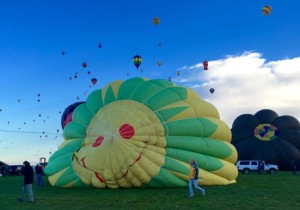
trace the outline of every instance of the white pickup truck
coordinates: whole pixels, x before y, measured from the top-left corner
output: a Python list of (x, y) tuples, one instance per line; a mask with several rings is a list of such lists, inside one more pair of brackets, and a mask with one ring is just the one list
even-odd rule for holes
[[(238, 160), (236, 164), (238, 171), (245, 173), (243, 174), (248, 174), (251, 172), (266, 172), (272, 174), (276, 173), (278, 170), (278, 166), (274, 164), (266, 164), (265, 161), (259, 160)], [(261, 165), (261, 168), (259, 168), (259, 165)]]

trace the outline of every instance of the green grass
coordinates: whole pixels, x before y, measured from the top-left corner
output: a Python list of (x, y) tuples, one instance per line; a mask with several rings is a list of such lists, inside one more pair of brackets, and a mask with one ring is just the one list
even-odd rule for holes
[(232, 210), (239, 209), (300, 209), (300, 176), (292, 176), (290, 172), (279, 172), (275, 175), (265, 174), (240, 174), (237, 180), (237, 184), (222, 186), (205, 186), (206, 192), (205, 197), (196, 191), (194, 198), (188, 198), (188, 188), (182, 188), (146, 189), (118, 189), (114, 190), (108, 189), (97, 189), (91, 188), (87, 189), (55, 188), (49, 185), (45, 176), (44, 178), (45, 186), (42, 188), (33, 187), (35, 201), (31, 204), (25, 200), (22, 204), (16, 200), (19, 194), (23, 179), (24, 178), (20, 176), (0, 177), (0, 210), (26, 209), (53, 210), (60, 209), (58, 210), (80, 209), (84, 210), (95, 209), (127, 209), (131, 210), (140, 209), (167, 209), (214, 209), (219, 210), (228, 209)]

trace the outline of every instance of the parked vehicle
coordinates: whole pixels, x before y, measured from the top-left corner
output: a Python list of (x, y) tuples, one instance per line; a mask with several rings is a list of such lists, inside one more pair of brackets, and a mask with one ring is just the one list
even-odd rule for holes
[(251, 172), (266, 172), (272, 174), (276, 173), (278, 170), (278, 165), (272, 164), (266, 164), (265, 161), (261, 160), (239, 160), (236, 164), (238, 171), (245, 173), (243, 174), (248, 174)]
[(9, 165), (8, 171), (9, 175), (22, 175), (22, 167), (24, 166), (20, 165)]

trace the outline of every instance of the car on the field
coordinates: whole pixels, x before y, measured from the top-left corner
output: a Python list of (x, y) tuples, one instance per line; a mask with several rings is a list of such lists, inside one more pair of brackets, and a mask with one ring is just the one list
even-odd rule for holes
[(257, 172), (261, 173), (262, 172), (266, 172), (270, 174), (275, 174), (278, 170), (278, 165), (272, 164), (266, 164), (265, 161), (261, 160), (238, 160), (236, 164), (238, 171), (245, 173), (243, 174), (248, 174), (251, 172)]
[(23, 165), (9, 165), (8, 170), (9, 175), (22, 175), (22, 169)]

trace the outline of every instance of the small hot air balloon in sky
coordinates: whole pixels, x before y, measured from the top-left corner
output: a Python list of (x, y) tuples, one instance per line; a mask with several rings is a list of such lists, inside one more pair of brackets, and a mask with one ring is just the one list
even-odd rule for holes
[(159, 68), (162, 64), (162, 62), (158, 61), (157, 64), (157, 65)]
[(204, 70), (208, 70), (208, 61), (205, 61), (203, 62)]
[(94, 86), (97, 82), (97, 79), (96, 78), (92, 78), (91, 81)]
[(138, 55), (135, 55), (133, 58), (133, 62), (137, 69), (139, 69), (137, 68), (141, 65), (142, 61), (142, 57)]
[(160, 22), (160, 18), (156, 17), (154, 18), (153, 19), (153, 23), (156, 27)]
[(168, 77), (168, 81), (171, 81), (171, 77)]
[(209, 92), (210, 90), (210, 94), (211, 92), (213, 94), (215, 90), (213, 89), (215, 88), (210, 88)]
[(162, 47), (162, 43), (160, 41), (158, 44), (158, 47)]
[(87, 63), (85, 62), (82, 63), (83, 68), (86, 68), (87, 67)]
[(262, 8), (262, 13), (267, 16), (271, 13), (272, 9), (272, 7), (267, 5)]
[(98, 48), (102, 48), (102, 44), (100, 42), (98, 45)]
[(177, 76), (180, 76), (180, 72), (181, 73), (178, 69), (177, 74)]
[(61, 51), (61, 54), (64, 55), (65, 55), (65, 51)]

